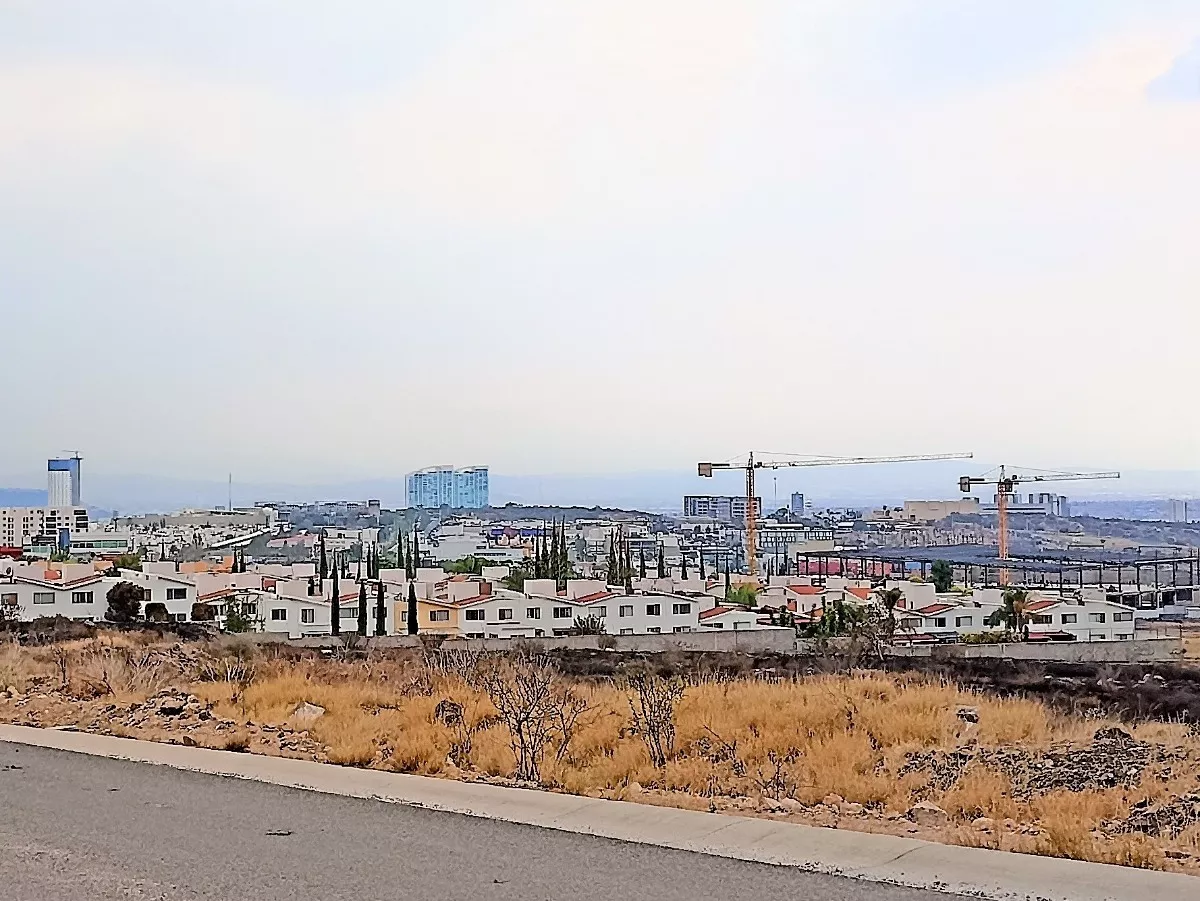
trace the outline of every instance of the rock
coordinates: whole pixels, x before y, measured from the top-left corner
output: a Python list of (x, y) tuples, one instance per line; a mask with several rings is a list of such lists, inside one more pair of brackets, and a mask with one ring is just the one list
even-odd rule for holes
[(1113, 726), (1114, 727), (1103, 728), (1096, 731), (1093, 736), (1093, 743), (1115, 744), (1121, 746), (1126, 746), (1134, 743), (1136, 741), (1131, 734), (1125, 730), (1119, 727)]
[(758, 807), (759, 811), (778, 813), (787, 811), (784, 805), (775, 799), (764, 796), (760, 801)]
[(189, 747), (197, 747), (199, 744), (192, 736), (188, 735), (184, 735), (182, 738), (182, 744)]
[(956, 709), (956, 717), (966, 723), (977, 724), (979, 721), (979, 710), (977, 707), (961, 706)]
[(830, 793), (823, 798), (822, 803), (833, 808), (838, 809), (845, 799), (838, 794)]
[(993, 819), (986, 817), (977, 817), (971, 824), (973, 828), (981, 831), (990, 832), (995, 829), (995, 822)]
[(168, 698), (161, 701), (156, 711), (161, 715), (170, 717), (177, 716), (183, 713), (186, 707), (186, 700), (182, 698)]
[(627, 785), (627, 790), (632, 793), (640, 793), (644, 791), (644, 789), (640, 782), (636, 781), (632, 781)]
[(861, 804), (854, 802), (843, 802), (840, 806), (840, 810), (843, 815), (850, 816), (859, 816), (863, 814), (865, 808)]
[(302, 702), (293, 712), (293, 717), (299, 720), (307, 720), (311, 721), (319, 718), (326, 712), (324, 707), (308, 702)]
[(1176, 860), (1185, 860), (1190, 859), (1193, 855), (1189, 852), (1183, 850), (1168, 848), (1164, 850), (1164, 856), (1169, 859)]
[(796, 799), (789, 797), (779, 798), (778, 802), (783, 808), (789, 812), (798, 812), (804, 809), (804, 805)]
[(944, 809), (927, 801), (922, 801), (910, 807), (906, 814), (907, 818), (918, 825), (927, 826), (939, 826), (946, 825), (949, 821), (949, 816)]

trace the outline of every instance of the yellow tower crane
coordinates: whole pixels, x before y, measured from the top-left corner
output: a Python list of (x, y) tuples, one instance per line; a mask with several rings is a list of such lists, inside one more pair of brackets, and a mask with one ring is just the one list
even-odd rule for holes
[(1008, 586), (1009, 572), (1005, 564), (1009, 557), (1008, 512), (1009, 502), (1017, 485), (1028, 483), (1120, 478), (1120, 473), (1115, 471), (1086, 473), (1042, 471), (1032, 470), (1025, 473), (1009, 473), (1003, 464), (998, 470), (998, 476), (987, 474), (980, 476), (962, 476), (959, 480), (960, 493), (969, 494), (974, 485), (994, 485), (996, 489), (998, 548), (998, 557), (1001, 562), (999, 581), (1001, 586)]
[(758, 513), (755, 494), (755, 473), (757, 469), (889, 463), (965, 459), (972, 459), (972, 453), (957, 453), (868, 457), (808, 457), (801, 459), (773, 461), (755, 459), (755, 452), (750, 451), (745, 462), (703, 462), (698, 464), (698, 475), (702, 477), (712, 477), (715, 470), (727, 470), (740, 469), (745, 471), (746, 491), (746, 521), (748, 566), (750, 575), (757, 575), (758, 570), (757, 553), (757, 517)]

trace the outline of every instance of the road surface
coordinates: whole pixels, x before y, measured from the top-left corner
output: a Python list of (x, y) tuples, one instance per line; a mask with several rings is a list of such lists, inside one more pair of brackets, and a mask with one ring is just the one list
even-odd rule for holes
[(561, 832), (133, 763), (0, 742), (0, 901), (76, 901), (83, 898), (328, 901), (381, 899), (523, 901), (584, 901), (736, 899), (759, 901), (948, 901), (951, 896)]

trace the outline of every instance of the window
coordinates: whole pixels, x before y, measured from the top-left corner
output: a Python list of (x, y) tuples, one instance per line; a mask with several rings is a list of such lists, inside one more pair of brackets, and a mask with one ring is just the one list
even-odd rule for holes
[(714, 623), (709, 627), (717, 629), (722, 629), (724, 628), (724, 624), (722, 623)]
[(1120, 640), (1130, 640), (1134, 637), (1132, 634), (1124, 633), (1119, 633), (1115, 635), (1115, 639)]
[(176, 622), (187, 622), (187, 613), (178, 613), (173, 615)]
[(571, 618), (571, 607), (553, 607), (553, 617), (562, 619), (567, 618)]
[(1114, 622), (1127, 622), (1132, 621), (1133, 617), (1132, 611), (1126, 612), (1115, 612), (1112, 618)]
[(271, 621), (286, 621), (287, 617), (287, 608), (273, 608), (271, 611)]
[(53, 604), (55, 601), (55, 596), (53, 592), (35, 592), (32, 597), (32, 603), (36, 605), (43, 604)]
[(1102, 612), (1089, 614), (1089, 622), (1094, 623), (1102, 623), (1106, 622), (1106, 614)]
[(6, 594), (0, 595), (0, 607), (5, 607), (14, 608), (18, 606), (18, 595), (14, 593), (10, 593)]
[(465, 611), (465, 621), (485, 621), (485, 611), (482, 609), (469, 609)]
[(650, 627), (646, 630), (650, 634), (661, 634), (661, 627)]
[(675, 633), (683, 633), (692, 631), (690, 626), (675, 626), (672, 631)]
[(634, 630), (631, 628), (622, 628), (619, 634), (624, 635), (630, 635), (634, 634)]
[(646, 607), (646, 616), (659, 616), (661, 613), (661, 604), (648, 604)]
[(467, 632), (465, 636), (469, 639), (480, 639), (484, 638), (484, 632)]
[(947, 624), (947, 617), (937, 617), (934, 621), (935, 627), (941, 628), (945, 628)]
[(93, 591), (76, 591), (72, 593), (72, 604), (89, 604), (93, 603)]
[(532, 608), (527, 608), (526, 616), (530, 619), (540, 619), (541, 609), (540, 607), (534, 607)]
[(921, 621), (916, 618), (910, 617), (901, 619), (900, 624), (901, 629), (914, 630), (920, 627)]
[(306, 624), (311, 624), (315, 623), (315, 608), (302, 608), (300, 612), (300, 622)]
[(258, 612), (256, 603), (243, 603), (241, 607), (241, 612), (247, 616), (256, 616)]
[(503, 621), (512, 620), (513, 618), (513, 609), (505, 609), (503, 608), (499, 610), (499, 620)]
[(602, 619), (607, 616), (607, 610), (606, 606), (601, 605), (592, 609), (592, 615)]
[(179, 587), (181, 588), (166, 588), (166, 598), (168, 601), (177, 600), (186, 600), (187, 592), (186, 588)]
[(619, 617), (633, 617), (633, 605), (621, 605), (619, 609)]
[(1062, 624), (1073, 624), (1077, 623), (1077, 613), (1070, 613), (1068, 614), (1062, 614), (1060, 619)]
[(958, 616), (955, 621), (957, 627), (971, 626), (973, 622), (971, 616)]
[(347, 607), (341, 607), (339, 613), (340, 619), (350, 619), (357, 618), (359, 609), (358, 606), (351, 606)]
[(449, 622), (449, 610), (429, 610), (429, 620), (432, 622)]
[(1052, 623), (1052, 615), (1043, 614), (1041, 615), (1034, 615), (1030, 617), (1031, 623), (1039, 625), (1047, 625)]
[(691, 603), (674, 603), (672, 609), (672, 613), (675, 615), (686, 615), (691, 613)]

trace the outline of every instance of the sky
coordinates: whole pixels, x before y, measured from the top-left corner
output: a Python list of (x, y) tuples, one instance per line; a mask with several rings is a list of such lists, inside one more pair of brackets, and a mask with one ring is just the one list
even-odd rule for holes
[(1200, 1), (974, 0), (605, 0), (601, 2), (158, 2), (9, 0), (0, 7), (0, 310), (6, 394), (0, 428), (0, 483), (43, 471), (45, 457), (79, 448), (91, 472), (287, 482), (389, 477), (426, 465), (483, 463), (510, 474), (684, 471), (752, 449), (807, 454), (975, 453), (982, 460), (1040, 467), (1196, 470), (1200, 452), (1195, 403), (1200, 252)]

